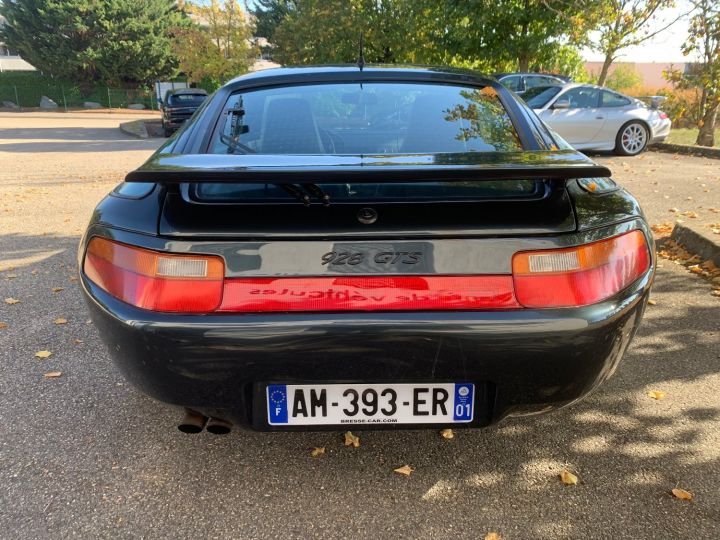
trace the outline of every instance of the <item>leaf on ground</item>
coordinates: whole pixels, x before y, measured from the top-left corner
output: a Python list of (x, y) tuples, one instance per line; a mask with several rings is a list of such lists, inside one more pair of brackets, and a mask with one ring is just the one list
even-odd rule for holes
[(408, 465), (404, 465), (404, 466), (394, 469), (394, 473), (405, 476), (410, 476), (415, 469)]
[(35, 353), (35, 357), (42, 359), (46, 359), (52, 355), (52, 352), (47, 350), (42, 350)]
[(670, 491), (675, 498), (683, 500), (689, 500), (689, 501), (693, 500), (693, 494), (690, 492), (679, 488), (675, 488)]
[(4, 302), (7, 304), (12, 305), (16, 304), (20, 302), (20, 300), (10, 297), (6, 298), (5, 297)]
[(67, 319), (63, 318), (58, 318), (54, 320), (53, 323), (57, 325), (63, 325), (68, 323)]
[(63, 291), (65, 289), (62, 287), (53, 287), (52, 290), (53, 293), (55, 293)]
[(578, 477), (567, 469), (563, 469), (560, 473), (559, 476), (563, 484), (568, 485), (576, 485), (578, 482)]
[(648, 392), (648, 396), (656, 400), (661, 400), (665, 398), (666, 394), (664, 391), (656, 390), (652, 390)]
[(674, 224), (670, 222), (664, 222), (659, 224), (655, 224), (651, 226), (651, 230), (656, 233), (660, 235), (670, 234), (674, 228)]
[(344, 433), (344, 445), (347, 446), (352, 446), (356, 448), (360, 447), (360, 439), (359, 437), (352, 434), (352, 432), (348, 431)]
[(658, 303), (653, 299), (649, 299), (648, 302), (649, 305), (655, 305)]
[(8, 328), (7, 327), (8, 325), (6, 323), (2, 322), (0, 322), (0, 329)]
[(14, 279), (18, 277), (17, 274), (6, 274), (6, 279)]
[(311, 451), (310, 453), (311, 457), (316, 458), (321, 456), (325, 454), (325, 447), (314, 447)]
[(692, 211), (686, 211), (681, 214), (683, 215), (690, 218), (698, 218), (699, 216), (696, 212)]
[(484, 540), (502, 540), (502, 538), (500, 534), (496, 532), (490, 532), (485, 535)]
[(74, 343), (76, 344), (80, 344), (84, 343), (84, 341), (80, 339), (74, 339)]
[(57, 378), (61, 376), (63, 372), (59, 371), (52, 371), (44, 374), (43, 377), (46, 379)]
[(679, 211), (679, 209), (675, 207), (671, 208), (668, 210), (673, 213), (678, 213)]
[(449, 429), (444, 429), (440, 431), (440, 434), (443, 438), (447, 439), (451, 439), (455, 437), (454, 436), (453, 430), (448, 428)]

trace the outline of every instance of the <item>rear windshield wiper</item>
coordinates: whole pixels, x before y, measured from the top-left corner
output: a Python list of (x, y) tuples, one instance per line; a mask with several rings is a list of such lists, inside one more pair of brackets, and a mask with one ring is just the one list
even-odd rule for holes
[(221, 134), (220, 137), (221, 142), (225, 144), (234, 154), (236, 153), (245, 154), (256, 153), (256, 151), (246, 145), (242, 144), (237, 140), (230, 137), (224, 134)]
[(286, 191), (288, 193), (306, 206), (311, 205), (311, 200), (310, 195), (314, 196), (321, 200), (324, 206), (330, 206), (330, 196), (323, 191), (317, 184), (306, 184), (304, 183), (299, 185), (303, 189), (301, 190), (296, 184), (276, 184)]

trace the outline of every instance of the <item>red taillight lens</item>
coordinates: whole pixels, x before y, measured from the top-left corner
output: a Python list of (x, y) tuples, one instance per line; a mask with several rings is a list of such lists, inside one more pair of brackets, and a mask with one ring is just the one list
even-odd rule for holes
[(338, 311), (407, 311), (504, 309), (520, 307), (514, 297), (511, 276), (378, 276), (227, 279), (225, 285), (225, 292), (220, 311), (239, 312)]
[(648, 248), (642, 232), (637, 230), (613, 238), (573, 248), (542, 251), (519, 252), (513, 256), (513, 275), (517, 300), (522, 306), (537, 308), (583, 306), (607, 299), (628, 286), (648, 270), (650, 263)]
[(216, 309), (221, 303), (223, 290), (224, 264), (220, 257), (197, 255), (181, 255), (157, 252), (130, 246), (95, 236), (88, 245), (83, 268), (89, 279), (116, 298), (140, 308), (156, 311), (194, 313), (210, 312)]
[(668, 119), (668, 115), (667, 114), (663, 112), (659, 112), (659, 118), (665, 120), (663, 119)]

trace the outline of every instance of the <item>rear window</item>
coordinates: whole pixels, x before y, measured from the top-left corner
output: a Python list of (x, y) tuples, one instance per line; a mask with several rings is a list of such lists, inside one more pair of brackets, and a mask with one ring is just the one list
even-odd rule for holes
[(203, 94), (173, 94), (168, 97), (168, 104), (175, 106), (198, 106), (208, 97)]
[(494, 89), (410, 83), (347, 83), (277, 87), (234, 94), (229, 98), (210, 147), (210, 153), (315, 154), (372, 154), (521, 151), (521, 145), (515, 130)]
[[(433, 84), (401, 83), (345, 83), (277, 87), (237, 93), (230, 96), (211, 140), (209, 152), (231, 154), (255, 153), (268, 154), (353, 154), (376, 155), (419, 153), (507, 152), (522, 151), (521, 143), (507, 113), (493, 87), (478, 88)], [(336, 203), (369, 200), (445, 200), (516, 196), (526, 197), (537, 193), (537, 184), (532, 180), (456, 183), (322, 184), (321, 189)], [(294, 198), (286, 189), (274, 184), (221, 184), (203, 183), (193, 187), (194, 198), (206, 201), (243, 200), (249, 202), (277, 201), (292, 202)]]

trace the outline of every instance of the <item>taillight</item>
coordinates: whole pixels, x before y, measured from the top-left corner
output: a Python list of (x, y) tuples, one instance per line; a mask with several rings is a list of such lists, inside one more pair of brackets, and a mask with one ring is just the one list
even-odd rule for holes
[(668, 115), (667, 114), (663, 112), (659, 112), (659, 118), (663, 120), (666, 119), (668, 119)]
[(521, 252), (514, 255), (512, 264), (516, 298), (522, 306), (536, 308), (582, 306), (605, 300), (630, 285), (648, 270), (650, 263), (648, 248), (642, 232), (637, 230), (610, 239), (566, 249)]
[(83, 268), (89, 279), (113, 296), (137, 307), (155, 311), (197, 313), (213, 311), (221, 304), (223, 290), (224, 264), (220, 257), (199, 255), (169, 254), (126, 245), (100, 237), (94, 237), (89, 241)]

